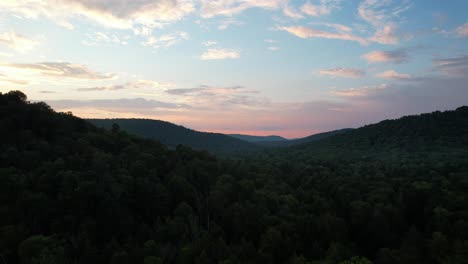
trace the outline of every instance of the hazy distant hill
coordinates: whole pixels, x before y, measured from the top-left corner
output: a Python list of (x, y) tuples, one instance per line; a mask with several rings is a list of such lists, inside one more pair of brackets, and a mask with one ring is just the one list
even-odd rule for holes
[(287, 139), (280, 136), (273, 135), (267, 136), (256, 136), (240, 134), (226, 134), (229, 136), (246, 141), (255, 143), (260, 142), (282, 142), (287, 141)]
[(354, 130), (351, 128), (347, 128), (343, 129), (335, 130), (316, 134), (306, 137), (292, 140), (288, 141), (294, 144), (301, 144), (310, 142), (317, 141), (333, 136), (345, 133)]
[(254, 142), (260, 145), (266, 147), (284, 147), (302, 144), (310, 142), (318, 141), (332, 136), (345, 133), (352, 130), (354, 130), (350, 128), (345, 128), (347, 129), (343, 129), (337, 130), (321, 133), (316, 134), (302, 138), (280, 141), (262, 141)]
[(89, 119), (87, 120), (99, 127), (110, 129), (114, 123), (119, 125), (121, 129), (129, 133), (147, 138), (155, 139), (172, 148), (178, 145), (186, 145), (198, 150), (205, 150), (214, 153), (221, 154), (242, 153), (255, 151), (261, 148), (248, 142), (222, 134), (214, 133), (201, 132), (186, 128), (166, 121), (143, 119)]

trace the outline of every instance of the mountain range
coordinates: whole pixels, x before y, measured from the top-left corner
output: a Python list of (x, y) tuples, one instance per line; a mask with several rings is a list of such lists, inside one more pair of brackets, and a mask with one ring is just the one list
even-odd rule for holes
[[(296, 156), (300, 153), (333, 158), (354, 155), (368, 155), (371, 150), (376, 155), (391, 155), (392, 150), (396, 159), (403, 149), (407, 152), (421, 152), (437, 148), (441, 150), (448, 147), (455, 148), (466, 143), (468, 132), (463, 124), (468, 122), (466, 115), (468, 107), (464, 106), (452, 111), (442, 112), (438, 111), (431, 113), (404, 117), (393, 120), (387, 120), (355, 129), (348, 128), (316, 134), (307, 137), (296, 139), (286, 139), (282, 137), (273, 135), (269, 136), (257, 136), (237, 134), (226, 134), (203, 132), (197, 131), (164, 121), (144, 119), (87, 119), (93, 124), (101, 128), (111, 129), (114, 124), (118, 125), (120, 129), (134, 135), (157, 140), (170, 148), (174, 148), (178, 145), (184, 145), (199, 150), (204, 150), (216, 154), (224, 155), (256, 153), (268, 150), (279, 153), (286, 153)], [(287, 152), (283, 148), (288, 148)]]
[(258, 136), (238, 134), (223, 134), (197, 131), (165, 121), (146, 119), (86, 119), (91, 123), (98, 127), (109, 129), (115, 124), (122, 130), (135, 135), (156, 140), (169, 147), (174, 148), (178, 145), (185, 145), (198, 150), (203, 150), (218, 154), (234, 154), (251, 153), (263, 150), (266, 148), (291, 146), (319, 140), (349, 131), (352, 129), (344, 129), (317, 134), (302, 138), (289, 140), (285, 138), (275, 135), (267, 136)]

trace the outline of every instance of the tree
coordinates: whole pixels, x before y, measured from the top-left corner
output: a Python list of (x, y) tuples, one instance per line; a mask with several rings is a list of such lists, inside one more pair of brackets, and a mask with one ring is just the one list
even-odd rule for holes
[(5, 96), (7, 100), (13, 101), (21, 103), (26, 103), (27, 101), (27, 96), (22, 92), (17, 90), (15, 91), (11, 91), (3, 95)]
[(112, 126), (111, 132), (112, 131), (114, 133), (118, 133), (120, 131), (120, 127), (117, 123), (113, 123)]

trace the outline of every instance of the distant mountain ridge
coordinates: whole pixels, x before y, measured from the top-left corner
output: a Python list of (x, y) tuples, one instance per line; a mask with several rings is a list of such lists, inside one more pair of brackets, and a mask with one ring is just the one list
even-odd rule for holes
[(257, 151), (261, 149), (259, 146), (227, 135), (217, 133), (201, 132), (168, 122), (159, 120), (141, 119), (88, 119), (88, 121), (98, 127), (109, 129), (115, 124), (119, 125), (120, 129), (132, 134), (146, 138), (154, 139), (171, 148), (174, 148), (178, 145), (185, 145), (198, 150), (205, 150), (217, 154), (225, 154), (246, 153)]
[(265, 147), (286, 147), (290, 146), (303, 144), (311, 142), (317, 141), (333, 136), (345, 133), (350, 131), (354, 129), (350, 128), (346, 128), (344, 129), (334, 130), (332, 131), (315, 134), (302, 138), (280, 141), (266, 141), (256, 142), (257, 144), (262, 146)]
[(280, 142), (287, 141), (289, 140), (280, 136), (275, 135), (263, 136), (257, 136), (241, 134), (226, 134), (229, 136), (239, 139), (249, 142), (257, 143), (258, 142)]
[(138, 136), (157, 140), (170, 148), (174, 148), (178, 145), (185, 145), (198, 150), (204, 150), (217, 154), (245, 154), (258, 152), (270, 148), (277, 148), (274, 151), (288, 153), (291, 157), (312, 156), (324, 158), (329, 157), (334, 158), (339, 156), (344, 157), (358, 156), (367, 157), (374, 157), (381, 156), (386, 158), (390, 156), (397, 158), (402, 153), (417, 153), (434, 152), (441, 153), (445, 150), (449, 151), (468, 145), (468, 112), (468, 107), (464, 106), (452, 111), (436, 112), (418, 115), (408, 116), (392, 120), (385, 120), (375, 124), (368, 125), (355, 129), (343, 129), (321, 133), (298, 139), (288, 140), (278, 136), (256, 136), (235, 134), (229, 135), (196, 131), (164, 121), (143, 119), (89, 119), (90, 122), (99, 127), (110, 129), (114, 123), (119, 125), (122, 130)]
[(113, 124), (117, 124), (123, 130), (131, 134), (147, 138), (154, 139), (171, 148), (175, 148), (178, 145), (185, 145), (197, 150), (205, 150), (217, 154), (243, 154), (257, 152), (267, 148), (278, 147), (286, 147), (320, 140), (335, 135), (347, 132), (352, 129), (344, 129), (321, 133), (302, 138), (290, 140), (277, 135), (263, 136), (258, 136), (238, 134), (225, 134), (206, 132), (202, 132), (194, 130), (162, 120), (140, 119), (86, 119), (97, 127), (111, 129)]

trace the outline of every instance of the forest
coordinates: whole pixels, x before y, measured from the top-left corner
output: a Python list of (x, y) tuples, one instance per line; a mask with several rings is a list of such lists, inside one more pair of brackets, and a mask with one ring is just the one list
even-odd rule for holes
[(86, 119), (96, 126), (108, 129), (111, 129), (113, 125), (118, 125), (120, 129), (131, 134), (145, 138), (156, 140), (168, 147), (174, 149), (179, 145), (190, 146), (192, 149), (209, 151), (210, 153), (223, 156), (254, 152), (259, 151), (259, 147), (249, 142), (223, 134), (217, 133), (202, 132), (193, 130), (164, 121), (159, 120), (139, 119)]
[(291, 264), (386, 264), (397, 263), (460, 264), (468, 262), (468, 107), (464, 106), (452, 111), (438, 112), (385, 121), (301, 144), (249, 152), (244, 156), (220, 157), (182, 145), (169, 147), (157, 141), (128, 133), (115, 124), (108, 129), (98, 127), (69, 113), (57, 113), (44, 102), (29, 102), (26, 95), (19, 91), (0, 94), (0, 264), (128, 263), (157, 264), (169, 263), (192, 264), (284, 263)]

